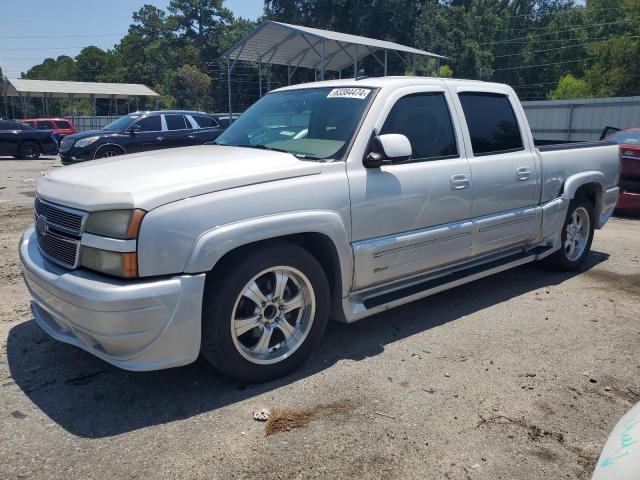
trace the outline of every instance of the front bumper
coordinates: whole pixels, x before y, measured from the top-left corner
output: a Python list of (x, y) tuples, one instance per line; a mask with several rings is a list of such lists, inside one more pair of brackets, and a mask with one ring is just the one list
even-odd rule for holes
[(58, 152), (60, 157), (63, 165), (68, 165), (86, 161), (93, 160), (95, 152), (95, 149), (91, 148), (79, 148), (73, 147), (68, 150)]
[(42, 329), (55, 339), (77, 346), (120, 368), (137, 371), (156, 370), (189, 364), (197, 358), (200, 349), (202, 296), (206, 274), (180, 275), (169, 278), (130, 281), (112, 278), (82, 270), (69, 271), (50, 262), (43, 257), (37, 246), (35, 231), (32, 227), (23, 234), (19, 247), (25, 282), (33, 298), (32, 309), (36, 321)]

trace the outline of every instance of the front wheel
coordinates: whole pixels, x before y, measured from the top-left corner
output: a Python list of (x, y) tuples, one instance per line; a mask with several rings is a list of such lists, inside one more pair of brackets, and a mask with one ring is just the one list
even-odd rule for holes
[(201, 351), (205, 358), (223, 373), (231, 377), (252, 382), (269, 380), (283, 375), (298, 367), (309, 355), (322, 336), (328, 322), (330, 297), (328, 283), (322, 267), (311, 254), (299, 246), (286, 242), (274, 242), (255, 250), (232, 256), (210, 273), (206, 281), (203, 307)]
[(561, 234), (561, 248), (544, 260), (545, 265), (553, 269), (558, 270), (569, 271), (577, 269), (583, 262), (590, 250), (594, 233), (593, 210), (593, 206), (589, 200), (585, 198), (577, 198), (572, 200), (569, 206), (566, 219)]
[(104, 158), (108, 158), (116, 156), (123, 154), (122, 150), (119, 150), (121, 149), (114, 147), (108, 146), (106, 147), (101, 147), (96, 153), (95, 158), (97, 159)]

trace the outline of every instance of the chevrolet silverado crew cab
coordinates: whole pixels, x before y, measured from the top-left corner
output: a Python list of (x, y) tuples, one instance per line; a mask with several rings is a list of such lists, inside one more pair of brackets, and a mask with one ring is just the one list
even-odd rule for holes
[(464, 80), (406, 77), (304, 83), (270, 92), (239, 117), (213, 144), (120, 156), (56, 170), (38, 180), (34, 227), (25, 232), (19, 247), (35, 320), (50, 336), (81, 348), (114, 365), (131, 370), (153, 370), (189, 364), (201, 354), (225, 374), (247, 381), (260, 381), (283, 375), (300, 365), (320, 339), (330, 318), (349, 323), (397, 306), (538, 259), (557, 269), (575, 270), (589, 253), (593, 235), (609, 218), (618, 198), (619, 147), (605, 142), (535, 146), (524, 112), (513, 89), (505, 85)]

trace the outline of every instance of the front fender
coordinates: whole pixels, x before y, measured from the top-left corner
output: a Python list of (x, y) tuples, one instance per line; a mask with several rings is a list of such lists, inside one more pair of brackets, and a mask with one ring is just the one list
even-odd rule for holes
[(338, 254), (341, 272), (342, 288), (342, 295), (346, 296), (349, 291), (353, 269), (353, 258), (347, 231), (340, 216), (336, 212), (317, 210), (280, 213), (254, 218), (219, 226), (204, 232), (197, 238), (186, 263), (185, 272), (190, 273), (209, 272), (225, 254), (236, 248), (252, 243), (293, 234), (318, 233), (327, 236), (333, 243)]

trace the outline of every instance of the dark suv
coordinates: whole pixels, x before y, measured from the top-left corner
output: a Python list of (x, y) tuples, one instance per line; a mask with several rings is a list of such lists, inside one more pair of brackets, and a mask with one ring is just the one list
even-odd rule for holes
[(216, 139), (225, 129), (214, 116), (203, 112), (174, 110), (148, 111), (132, 113), (118, 119), (99, 130), (86, 131), (66, 136), (60, 144), (59, 154), (64, 165), (100, 158), (151, 150), (203, 144)]

